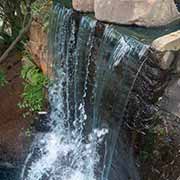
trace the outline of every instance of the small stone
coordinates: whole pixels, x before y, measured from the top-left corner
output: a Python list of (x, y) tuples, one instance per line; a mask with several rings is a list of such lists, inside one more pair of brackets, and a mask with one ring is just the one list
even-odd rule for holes
[(160, 60), (160, 65), (163, 70), (165, 70), (169, 69), (175, 57), (174, 53), (170, 51), (166, 52), (162, 58), (161, 62)]

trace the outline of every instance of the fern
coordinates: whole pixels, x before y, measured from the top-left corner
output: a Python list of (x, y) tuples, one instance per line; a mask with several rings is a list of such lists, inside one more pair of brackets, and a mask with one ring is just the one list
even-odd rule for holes
[(24, 80), (24, 91), (22, 95), (22, 97), (23, 101), (17, 105), (20, 106), (18, 107), (25, 109), (30, 112), (37, 112), (42, 110), (45, 98), (45, 88), (48, 84), (48, 78), (45, 76), (43, 74), (35, 65), (24, 65), (21, 72), (21, 76)]

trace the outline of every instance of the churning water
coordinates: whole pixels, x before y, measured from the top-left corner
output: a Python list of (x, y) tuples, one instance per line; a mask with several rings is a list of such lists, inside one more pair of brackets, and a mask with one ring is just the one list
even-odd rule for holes
[[(49, 96), (50, 108), (48, 125), (50, 128), (49, 132), (38, 133), (33, 143), (29, 154), (24, 165), (21, 176), (21, 180), (130, 180), (140, 180), (134, 158), (132, 146), (123, 127), (124, 121), (128, 122), (133, 119), (128, 117), (128, 108), (133, 106), (129, 101), (131, 99), (135, 106), (134, 111), (130, 113), (137, 119), (142, 113), (151, 114), (153, 110), (148, 112), (152, 104), (151, 97), (156, 93), (152, 90), (158, 85), (159, 71), (149, 55), (149, 51), (147, 46), (130, 37), (121, 34), (108, 25), (106, 26), (86, 16), (82, 16), (76, 12), (65, 8), (58, 4), (53, 9), (50, 27), (49, 44), (49, 53), (53, 63), (54, 80), (49, 89)], [(144, 87), (147, 92), (146, 96), (141, 92)], [(134, 89), (136, 83), (139, 85)], [(143, 107), (137, 105), (139, 104), (143, 104)], [(143, 72), (147, 71), (147, 75)]]

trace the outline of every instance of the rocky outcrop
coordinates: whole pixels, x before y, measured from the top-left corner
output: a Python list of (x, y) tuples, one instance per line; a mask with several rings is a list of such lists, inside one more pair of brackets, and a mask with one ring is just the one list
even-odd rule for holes
[(27, 47), (28, 49), (31, 53), (36, 64), (42, 69), (43, 73), (48, 75), (51, 74), (51, 64), (49, 60), (48, 53), (48, 47), (47, 33), (44, 31), (43, 26), (40, 20), (37, 19), (33, 21), (30, 30), (29, 39), (30, 39), (28, 44)]
[(125, 0), (127, 1), (121, 0), (95, 0), (95, 15), (98, 20), (116, 23), (119, 24), (130, 24), (128, 25), (134, 24), (142, 26), (156, 26), (165, 25), (171, 22), (180, 18), (180, 15), (174, 2), (174, 0), (140, 0), (142, 1), (136, 0)]
[(176, 51), (180, 50), (180, 30), (177, 31), (164, 36), (160, 37), (157, 39), (153, 41), (152, 46), (155, 49), (162, 52), (165, 51)]
[(160, 60), (159, 63), (162, 69), (167, 70), (168, 70), (176, 57), (175, 54), (177, 54), (176, 52), (180, 50), (180, 30), (175, 32), (174, 32), (163, 36), (156, 39), (152, 42), (152, 48), (154, 49), (161, 54)]
[(73, 8), (76, 10), (86, 12), (93, 12), (94, 10), (94, 0), (73, 0)]

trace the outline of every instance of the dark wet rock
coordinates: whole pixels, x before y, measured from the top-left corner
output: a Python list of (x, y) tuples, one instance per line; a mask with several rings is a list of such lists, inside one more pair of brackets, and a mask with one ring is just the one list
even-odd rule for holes
[(179, 0), (175, 0), (175, 3), (178, 10), (180, 13), (180, 1)]
[(0, 169), (14, 169), (16, 167), (14, 165), (8, 162), (0, 162)]
[(16, 169), (1, 169), (0, 167), (0, 179), (3, 180), (19, 180), (18, 175), (19, 173), (19, 169), (14, 168)]
[(151, 128), (149, 132), (142, 138), (144, 143), (141, 150), (141, 158), (143, 158), (141, 161), (141, 169), (142, 179), (149, 180), (179, 180), (180, 168), (179, 170), (180, 164), (179, 147), (180, 141), (180, 119), (175, 115), (166, 111), (167, 110), (159, 110), (156, 115), (155, 123)]
[(164, 97), (163, 97), (161, 101), (161, 105), (162, 109), (166, 109), (165, 110), (174, 114), (178, 117), (180, 117), (180, 98), (179, 94), (180, 90), (180, 78), (176, 78), (172, 80), (171, 80), (166, 90), (165, 91)]
[(39, 112), (37, 120), (35, 120), (34, 125), (36, 131), (41, 132), (49, 132), (51, 129), (50, 125), (50, 121), (49, 114), (46, 112)]

